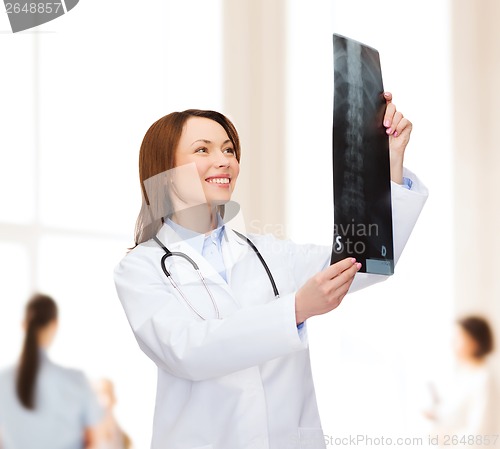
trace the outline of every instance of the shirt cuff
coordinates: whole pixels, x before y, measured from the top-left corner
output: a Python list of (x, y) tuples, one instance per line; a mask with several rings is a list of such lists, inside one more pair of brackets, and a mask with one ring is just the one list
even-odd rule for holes
[(409, 190), (411, 190), (413, 183), (413, 182), (410, 178), (404, 177), (403, 178), (403, 182), (402, 186), (405, 188)]

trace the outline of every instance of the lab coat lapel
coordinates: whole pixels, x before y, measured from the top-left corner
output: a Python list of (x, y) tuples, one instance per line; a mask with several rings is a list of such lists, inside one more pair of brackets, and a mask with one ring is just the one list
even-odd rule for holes
[(231, 287), (231, 282), (232, 272), (235, 265), (237, 263), (247, 255), (249, 250), (252, 251), (247, 242), (246, 242), (240, 237), (230, 228), (226, 226), (223, 238), (224, 241), (222, 247), (223, 256), (226, 269), (226, 276), (229, 284)]

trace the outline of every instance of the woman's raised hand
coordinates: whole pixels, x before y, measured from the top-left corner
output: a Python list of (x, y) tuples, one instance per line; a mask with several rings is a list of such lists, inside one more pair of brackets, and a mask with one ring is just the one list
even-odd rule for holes
[(386, 109), (383, 124), (389, 137), (390, 160), (391, 180), (399, 184), (403, 183), (403, 168), (404, 152), (409, 141), (412, 128), (412, 123), (398, 110), (392, 101), (392, 94), (389, 92), (384, 92), (384, 97), (386, 101)]

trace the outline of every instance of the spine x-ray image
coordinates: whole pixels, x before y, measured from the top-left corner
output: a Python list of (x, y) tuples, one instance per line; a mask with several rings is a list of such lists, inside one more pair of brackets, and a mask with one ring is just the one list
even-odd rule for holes
[(360, 271), (375, 274), (392, 275), (394, 269), (389, 153), (389, 139), (383, 126), (383, 121), (386, 105), (383, 95), (383, 85), (378, 51), (374, 49), (348, 38), (334, 34), (333, 38), (334, 52), (334, 93), (333, 140), (334, 218), (334, 237), (331, 262), (335, 263), (347, 257), (354, 257), (363, 264)]

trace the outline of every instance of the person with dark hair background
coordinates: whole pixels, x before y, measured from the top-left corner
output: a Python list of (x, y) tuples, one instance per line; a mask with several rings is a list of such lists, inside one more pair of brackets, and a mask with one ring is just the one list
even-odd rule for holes
[(458, 354), (466, 361), (475, 365), (481, 365), (485, 363), (487, 356), (494, 350), (493, 334), (488, 322), (483, 318), (474, 316), (470, 316), (458, 320), (461, 337)]
[(492, 330), (487, 320), (479, 316), (467, 316), (458, 320), (454, 341), (454, 351), (457, 363), (456, 376), (438, 391), (433, 391), (434, 405), (432, 409), (425, 412), (426, 417), (434, 421), (434, 427), (431, 433), (437, 435), (440, 445), (446, 445), (447, 439), (451, 445), (453, 436), (458, 440), (465, 437), (463, 441), (467, 443), (467, 447), (482, 447), (490, 445), (485, 438), (491, 438), (498, 433), (498, 420), (495, 416), (495, 399), (498, 392), (489, 358), (494, 349), (494, 340)]
[(58, 324), (58, 310), (55, 301), (47, 295), (35, 294), (27, 304), (24, 324), (25, 336), (22, 351), (18, 365), (0, 373), (0, 448), (5, 449), (91, 449), (94, 443), (93, 428), (101, 418), (102, 412), (87, 380), (81, 372), (56, 365), (48, 359), (47, 351), (55, 336)]

